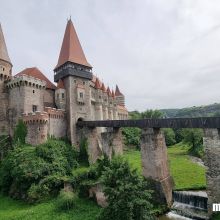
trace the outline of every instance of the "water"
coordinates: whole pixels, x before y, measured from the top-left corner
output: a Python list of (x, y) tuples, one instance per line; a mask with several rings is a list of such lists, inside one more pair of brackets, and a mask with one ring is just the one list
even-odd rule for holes
[(207, 200), (208, 200), (206, 192), (202, 191), (174, 191), (173, 194), (173, 198), (174, 202), (170, 212), (163, 216), (159, 216), (159, 220), (189, 220), (193, 219), (202, 220), (207, 220), (209, 219), (207, 211)]

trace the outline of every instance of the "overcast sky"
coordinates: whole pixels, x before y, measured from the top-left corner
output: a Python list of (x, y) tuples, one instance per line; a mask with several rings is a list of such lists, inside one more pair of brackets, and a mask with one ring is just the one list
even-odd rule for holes
[(93, 67), (93, 72), (108, 85), (113, 88), (117, 84), (126, 97), (126, 103), (129, 110), (143, 110), (151, 108), (174, 108), (208, 104), (220, 102), (220, 0), (214, 0), (119, 0), (18, 0), (0, 0), (0, 21), (2, 25), (10, 57), (13, 64), (13, 75), (27, 67), (36, 66), (53, 81), (53, 69), (57, 62), (66, 24), (68, 18), (70, 14), (88, 61)]

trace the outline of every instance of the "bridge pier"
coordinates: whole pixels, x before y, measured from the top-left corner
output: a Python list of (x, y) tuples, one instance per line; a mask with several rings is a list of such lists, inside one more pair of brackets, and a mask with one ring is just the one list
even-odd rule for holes
[(212, 204), (215, 203), (219, 204), (220, 202), (220, 130), (218, 129), (204, 129), (203, 146), (204, 144), (205, 152), (205, 159), (204, 157), (206, 168), (207, 166), (206, 176), (207, 186), (208, 204), (208, 208), (209, 214), (212, 214)]
[(164, 136), (162, 131), (158, 128), (146, 128), (142, 129), (141, 140), (141, 152), (143, 175), (147, 178), (152, 179), (155, 184), (156, 189), (159, 193), (159, 198), (161, 202), (167, 203), (168, 207), (172, 205), (172, 192), (173, 182), (169, 172), (168, 160), (167, 153), (167, 149)]

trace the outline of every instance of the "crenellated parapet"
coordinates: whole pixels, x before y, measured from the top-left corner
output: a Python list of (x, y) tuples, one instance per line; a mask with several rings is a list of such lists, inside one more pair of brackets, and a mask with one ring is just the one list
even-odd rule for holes
[(7, 86), (10, 90), (11, 89), (16, 87), (27, 86), (39, 89), (45, 89), (46, 87), (46, 82), (43, 80), (38, 79), (34, 77), (26, 75), (20, 75), (22, 76), (13, 77), (11, 81), (9, 82), (8, 82)]
[(62, 109), (58, 109), (49, 107), (45, 107), (45, 111), (48, 115), (49, 118), (60, 119), (64, 119), (65, 117), (65, 111)]
[(48, 123), (49, 117), (48, 113), (46, 112), (38, 112), (37, 110), (37, 112), (25, 114), (25, 112), (22, 116), (23, 120), (25, 124), (44, 124)]

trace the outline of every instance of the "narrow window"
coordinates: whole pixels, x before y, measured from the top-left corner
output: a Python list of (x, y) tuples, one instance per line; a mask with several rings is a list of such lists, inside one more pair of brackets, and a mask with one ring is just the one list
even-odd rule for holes
[(59, 94), (57, 94), (57, 99), (59, 99)]
[(32, 107), (33, 112), (36, 112), (37, 111), (37, 107), (38, 106), (34, 105)]
[(83, 93), (81, 91), (79, 94), (80, 98), (83, 98)]
[(35, 90), (33, 90), (33, 95), (35, 92)]
[(64, 93), (62, 93), (62, 99), (64, 99)]

